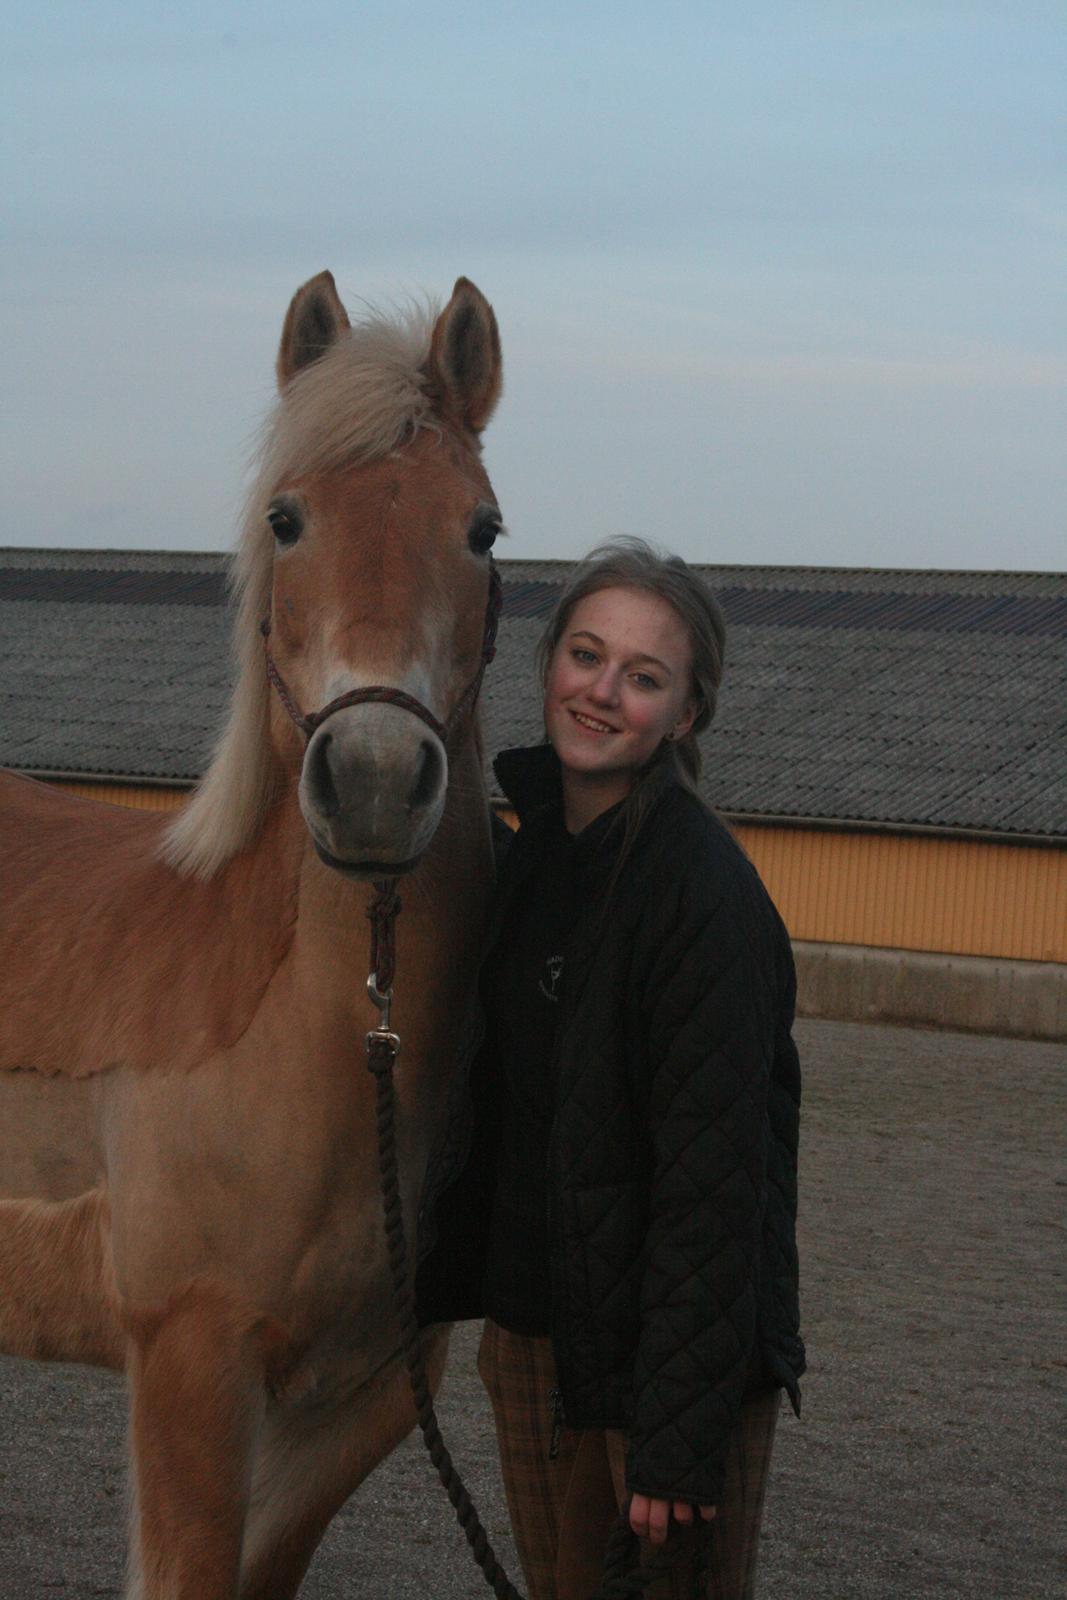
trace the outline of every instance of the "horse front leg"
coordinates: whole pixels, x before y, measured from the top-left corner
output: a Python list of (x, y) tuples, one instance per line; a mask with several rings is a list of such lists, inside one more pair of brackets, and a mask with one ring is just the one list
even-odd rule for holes
[[(411, 1432), (416, 1420), (404, 1358), (397, 1354), (342, 1404), (311, 1416), (287, 1412), (284, 1399), (271, 1409), (258, 1446), (239, 1600), (292, 1600), (329, 1522), (361, 1482)], [(423, 1352), (431, 1393), (438, 1389), (446, 1363), (449, 1328), (442, 1325), (423, 1332)]]
[(254, 1448), (266, 1401), (267, 1372), (281, 1332), (269, 1319), (248, 1311), (221, 1287), (199, 1279), (173, 1296), (161, 1310), (127, 1315), (130, 1337), (131, 1440), (134, 1490), (127, 1600), (233, 1600), (237, 1592)]

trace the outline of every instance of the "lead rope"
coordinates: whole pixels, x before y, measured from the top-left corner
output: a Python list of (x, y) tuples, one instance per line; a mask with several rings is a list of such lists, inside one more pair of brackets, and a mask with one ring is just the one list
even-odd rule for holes
[(403, 1353), (418, 1423), (425, 1444), (481, 1571), (500, 1600), (524, 1600), (498, 1561), (473, 1504), (440, 1433), (427, 1378), (408, 1265), (396, 1150), (396, 1121), (393, 1070), (400, 1047), (399, 1038), (390, 1028), (392, 974), (395, 968), (395, 918), (400, 906), (394, 879), (376, 884), (377, 893), (368, 910), (372, 931), (372, 971), (368, 980), (368, 994), (381, 1013), (380, 1024), (365, 1035), (369, 1068), (375, 1079), (380, 1188), (390, 1271)]
[[(381, 1013), (379, 1025), (366, 1034), (367, 1065), (375, 1080), (380, 1188), (390, 1271), (402, 1348), (419, 1427), (428, 1452), (483, 1576), (500, 1600), (525, 1600), (500, 1564), (440, 1432), (427, 1377), (408, 1265), (396, 1147), (396, 1118), (393, 1070), (400, 1047), (399, 1036), (390, 1029), (393, 976), (395, 972), (395, 919), (401, 907), (394, 878), (375, 883), (376, 893), (367, 912), (371, 925), (371, 971), (367, 985), (369, 996)], [(629, 1600), (671, 1569), (675, 1558), (665, 1550), (641, 1565), (638, 1542), (629, 1525), (628, 1499), (608, 1542), (600, 1585), (590, 1600)], [(692, 1599), (703, 1596), (709, 1526), (704, 1524), (702, 1537), (698, 1532)]]

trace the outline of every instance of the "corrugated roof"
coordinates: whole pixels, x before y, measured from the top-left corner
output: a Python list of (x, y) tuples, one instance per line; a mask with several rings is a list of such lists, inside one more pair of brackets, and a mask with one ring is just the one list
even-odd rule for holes
[[(1067, 631), (1067, 595), (956, 593), (933, 589), (920, 593), (903, 588), (875, 591), (845, 588), (766, 587), (718, 582), (714, 588), (728, 620), (735, 625), (920, 630), (946, 632), (1028, 633), (1061, 638)], [(522, 579), (509, 583), (508, 614), (514, 617), (545, 617), (553, 610), (562, 585), (541, 579)]]
[[(715, 806), (730, 813), (1067, 837), (1067, 575), (962, 573), (708, 566), (701, 569), (722, 601), (729, 625), (727, 667), (717, 720), (704, 738), (706, 794)], [(25, 770), (92, 773), (136, 779), (192, 780), (203, 769), (227, 702), (229, 613), (224, 601), (225, 558), (212, 554), (0, 551), (0, 762)], [(483, 699), (488, 749), (537, 740), (542, 732), (533, 663), (536, 640), (569, 569), (566, 563), (501, 561), (506, 603), (498, 656), (488, 675)]]

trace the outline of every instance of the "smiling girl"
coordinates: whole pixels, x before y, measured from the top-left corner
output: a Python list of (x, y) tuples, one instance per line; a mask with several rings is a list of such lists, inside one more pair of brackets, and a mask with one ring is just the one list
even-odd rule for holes
[(702, 579), (682, 562), (631, 539), (601, 547), (576, 569), (541, 642), (546, 745), (501, 755), (494, 767), (520, 823), (503, 865), (481, 989), (488, 1030), (472, 1070), (473, 1148), (463, 1176), (438, 1209), (439, 1243), (419, 1274), (424, 1321), (486, 1316), (479, 1367), (491, 1398), (511, 1518), (531, 1600), (584, 1600), (596, 1589), (606, 1541), (621, 1505), (635, 1534), (676, 1551), (671, 1575), (648, 1592), (681, 1600), (692, 1595), (696, 1523), (708, 1524), (707, 1596), (735, 1600), (754, 1595), (757, 1537), (781, 1387), (794, 1399), (804, 1361), (798, 1326), (795, 1226), (799, 1069), (791, 1034), (795, 987), (789, 939), (750, 861), (699, 797), (697, 734), (711, 722), (722, 672), (724, 622)]

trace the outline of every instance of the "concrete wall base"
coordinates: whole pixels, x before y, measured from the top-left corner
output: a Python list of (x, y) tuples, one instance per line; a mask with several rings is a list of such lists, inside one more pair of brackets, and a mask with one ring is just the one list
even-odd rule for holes
[(985, 958), (800, 941), (794, 944), (798, 981), (798, 1015), (834, 1019), (924, 1025), (1018, 1038), (1067, 1041), (1067, 966), (1062, 964)]

